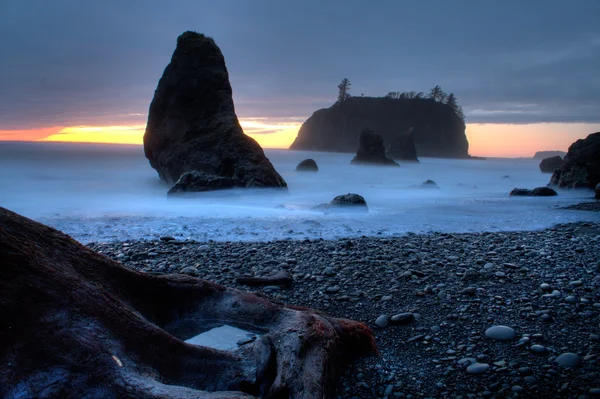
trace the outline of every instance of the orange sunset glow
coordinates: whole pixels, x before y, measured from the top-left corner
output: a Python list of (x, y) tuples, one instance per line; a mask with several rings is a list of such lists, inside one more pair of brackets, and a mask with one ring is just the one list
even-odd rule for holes
[[(567, 150), (569, 145), (595, 131), (600, 131), (600, 124), (573, 123), (569, 124), (549, 123), (519, 125), (501, 124), (467, 124), (467, 135), (470, 155), (494, 157), (531, 157), (537, 150)], [(39, 129), (21, 130), (0, 130), (0, 141), (29, 141), (131, 144), (142, 144), (145, 127), (142, 123), (137, 125), (51, 127)], [(239, 121), (245, 133), (253, 138), (264, 148), (288, 148), (295, 139), (301, 124), (296, 122), (271, 121), (267, 118), (246, 118)]]

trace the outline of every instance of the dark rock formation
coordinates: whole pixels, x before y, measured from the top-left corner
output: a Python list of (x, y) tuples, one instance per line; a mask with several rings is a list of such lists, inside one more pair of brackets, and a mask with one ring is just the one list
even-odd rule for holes
[(521, 188), (516, 188), (511, 191), (509, 195), (512, 196), (556, 196), (558, 192), (548, 187), (539, 187), (532, 190)]
[(555, 150), (551, 151), (539, 151), (534, 154), (533, 158), (542, 160), (547, 158), (559, 156), (559, 157), (564, 158), (567, 153), (563, 151)]
[(353, 164), (371, 164), (395, 166), (399, 166), (395, 161), (387, 157), (385, 151), (385, 147), (381, 136), (368, 129), (363, 129), (359, 139), (359, 146), (356, 155), (351, 162)]
[(598, 183), (595, 188), (595, 199), (599, 199), (600, 201), (600, 183)]
[(426, 188), (439, 188), (435, 181), (429, 179), (427, 180), (421, 184), (421, 187)]
[[(60, 232), (0, 208), (0, 365), (0, 397), (19, 398), (229, 398), (333, 398), (344, 355), (365, 353), (375, 349), (372, 334), (364, 324), (344, 319), (337, 319), (315, 311), (275, 304), (256, 296), (184, 275), (153, 275), (137, 272), (92, 251)], [(263, 336), (232, 351), (225, 351), (189, 344), (183, 341), (224, 323), (244, 329), (250, 326)]]
[(465, 125), (450, 106), (427, 99), (399, 99), (364, 97), (352, 97), (341, 103), (334, 105), (329, 108), (316, 111), (302, 126), (295, 141), (290, 148), (296, 150), (309, 150), (343, 152), (354, 152), (361, 132), (366, 126), (381, 135), (386, 143), (391, 144), (395, 136), (400, 132), (406, 132), (411, 128), (418, 157), (468, 158), (468, 143), (465, 133)]
[(194, 171), (190, 172), (185, 172), (170, 189), (168, 192), (169, 195), (180, 193), (209, 191), (233, 188), (240, 185), (235, 179), (231, 178), (198, 171)]
[(586, 139), (578, 140), (570, 146), (567, 154), (564, 159), (564, 163), (559, 170), (554, 171), (549, 184), (563, 188), (569, 188), (588, 187), (593, 189), (600, 181), (600, 131), (589, 135)]
[(315, 210), (319, 210), (327, 212), (333, 211), (333, 212), (346, 209), (364, 211), (368, 211), (368, 207), (366, 202), (364, 198), (357, 194), (348, 193), (348, 194), (336, 196), (330, 203), (326, 203), (318, 205), (313, 208)]
[[(194, 179), (194, 188), (203, 191), (214, 188), (224, 188), (222, 184), (243, 187), (286, 187), (286, 183), (275, 170), (256, 141), (244, 134), (235, 113), (228, 73), (222, 53), (212, 39), (193, 32), (186, 32), (177, 39), (177, 47), (159, 82), (150, 106), (147, 126), (144, 137), (144, 151), (152, 167), (156, 169), (161, 179), (171, 184), (179, 180), (184, 173), (195, 171), (205, 173), (206, 187), (200, 183), (202, 179)], [(185, 189), (178, 187), (178, 191), (192, 191), (192, 187)]]
[(317, 165), (315, 161), (312, 159), (305, 159), (298, 164), (296, 168), (296, 171), (305, 171), (316, 172), (319, 170)]
[(555, 169), (560, 169), (560, 168), (564, 163), (564, 159), (559, 156), (553, 156), (555, 157), (546, 158), (541, 161), (539, 165), (539, 167), (542, 173), (553, 173)]
[(392, 140), (389, 146), (387, 153), (388, 156), (395, 160), (403, 161), (418, 162), (417, 153), (412, 132), (412, 127), (407, 133), (396, 135)]

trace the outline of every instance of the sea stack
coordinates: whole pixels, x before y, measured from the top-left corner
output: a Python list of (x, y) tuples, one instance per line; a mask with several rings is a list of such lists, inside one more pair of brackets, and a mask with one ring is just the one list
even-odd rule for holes
[(552, 173), (556, 170), (561, 168), (564, 163), (564, 161), (562, 157), (558, 156), (554, 156), (552, 157), (543, 159), (540, 163), (539, 166), (541, 172), (544, 173)]
[[(150, 106), (147, 126), (144, 137), (144, 148), (146, 156), (163, 181), (174, 185), (186, 172), (197, 172), (186, 176), (185, 181), (179, 182), (178, 191), (204, 191), (213, 189), (235, 187), (287, 187), (286, 182), (276, 171), (257, 142), (244, 134), (235, 113), (228, 73), (223, 55), (213, 39), (197, 33), (188, 31), (178, 37), (175, 51), (159, 82)], [(215, 184), (215, 182), (224, 182), (227, 184)], [(190, 186), (183, 187), (187, 181)], [(206, 184), (201, 180), (206, 178)]]
[(592, 189), (600, 182), (600, 131), (587, 136), (587, 138), (578, 140), (569, 147), (568, 152), (564, 159), (564, 163), (559, 169), (555, 170), (550, 180), (549, 185), (557, 186), (561, 188), (569, 188), (588, 187)]
[(387, 157), (385, 153), (385, 148), (383, 140), (381, 136), (374, 133), (374, 131), (365, 128), (361, 133), (359, 141), (359, 146), (356, 155), (351, 162), (353, 164), (371, 164), (393, 166), (399, 166), (395, 161)]
[(391, 142), (388, 149), (387, 154), (390, 157), (395, 160), (409, 162), (419, 162), (417, 155), (417, 151), (414, 143), (414, 139), (412, 134), (413, 128), (410, 128), (406, 133), (400, 134), (394, 137)]

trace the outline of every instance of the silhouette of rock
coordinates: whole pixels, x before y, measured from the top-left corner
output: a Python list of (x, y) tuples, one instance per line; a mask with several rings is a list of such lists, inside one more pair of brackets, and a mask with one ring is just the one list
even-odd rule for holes
[(567, 153), (563, 151), (555, 150), (551, 151), (539, 151), (534, 154), (533, 158), (542, 160), (547, 158), (559, 156), (559, 157), (563, 158), (565, 157)]
[(541, 172), (546, 173), (553, 173), (555, 169), (559, 169), (564, 163), (564, 159), (559, 156), (553, 156), (555, 157), (546, 158), (541, 161), (539, 165)]
[(373, 164), (395, 166), (399, 166), (395, 161), (387, 157), (385, 153), (385, 148), (382, 137), (368, 129), (363, 129), (359, 141), (359, 146), (356, 155), (351, 162), (353, 164)]
[(391, 144), (398, 132), (405, 132), (411, 128), (418, 157), (468, 158), (468, 143), (465, 133), (465, 124), (448, 105), (428, 99), (400, 99), (365, 97), (352, 97), (341, 103), (317, 111), (303, 123), (296, 139), (289, 149), (296, 150), (311, 150), (341, 152), (354, 152), (362, 129), (368, 126), (380, 135), (386, 143)]
[(229, 189), (241, 185), (235, 179), (227, 177), (219, 176), (214, 174), (197, 171), (193, 171), (189, 172), (185, 172), (169, 190), (167, 195), (172, 195), (180, 193), (193, 192), (199, 192), (216, 190)]
[(395, 160), (404, 161), (419, 162), (415, 145), (414, 140), (412, 133), (413, 129), (411, 128), (407, 133), (396, 135), (392, 140), (389, 146), (387, 153), (388, 156)]
[(435, 181), (429, 179), (425, 181), (421, 184), (422, 189), (423, 188), (439, 188), (439, 187)]
[[(0, 363), (0, 397), (89, 398), (212, 398), (216, 399), (300, 397), (313, 398), (335, 397), (336, 380), (347, 357), (375, 351), (372, 333), (363, 323), (330, 317), (320, 312), (272, 303), (261, 297), (181, 274), (158, 276), (137, 272), (87, 248), (60, 232), (0, 208), (0, 324)], [(232, 351), (217, 350), (183, 341), (226, 323), (245, 330), (250, 326), (264, 334)]]
[(563, 165), (553, 173), (549, 185), (557, 186), (561, 188), (572, 188), (585, 187), (594, 188), (600, 181), (600, 131), (587, 136), (587, 138), (578, 140), (570, 146)]
[(336, 196), (330, 203), (326, 204), (321, 204), (312, 208), (315, 210), (319, 210), (327, 212), (348, 209), (364, 211), (368, 211), (368, 207), (365, 199), (361, 196), (357, 194), (348, 193), (343, 195)]
[(316, 172), (319, 170), (317, 165), (315, 161), (312, 159), (305, 159), (298, 164), (296, 168), (296, 171), (305, 171)]
[(521, 188), (516, 188), (511, 191), (509, 195), (512, 196), (556, 196), (558, 192), (548, 187), (539, 187), (532, 190)]
[(207, 184), (203, 186), (199, 177), (185, 181), (194, 181), (194, 186), (184, 189), (180, 186), (179, 191), (204, 191), (232, 184), (237, 187), (287, 187), (286, 183), (276, 171), (256, 141), (244, 134), (235, 113), (228, 73), (222, 53), (212, 39), (194, 32), (184, 32), (177, 40), (177, 46), (171, 60), (158, 84), (149, 111), (148, 121), (144, 137), (144, 151), (152, 167), (156, 169), (161, 179), (170, 184), (177, 182), (185, 172), (201, 172)]

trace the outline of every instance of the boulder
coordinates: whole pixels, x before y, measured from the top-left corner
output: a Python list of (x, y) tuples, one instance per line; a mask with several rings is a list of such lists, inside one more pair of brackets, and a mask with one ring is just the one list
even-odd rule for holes
[[(144, 137), (144, 151), (152, 167), (157, 170), (161, 179), (170, 184), (176, 183), (185, 172), (200, 172), (204, 175), (185, 180), (195, 183), (192, 187), (182, 188), (183, 181), (176, 190), (185, 191), (218, 189), (226, 186), (247, 187), (287, 187), (286, 183), (276, 171), (257, 142), (244, 134), (234, 110), (232, 91), (224, 58), (219, 48), (212, 39), (194, 32), (186, 32), (177, 38), (177, 47), (159, 82), (149, 109), (148, 121)], [(200, 184), (204, 180), (208, 185)]]
[(326, 203), (315, 206), (312, 210), (318, 210), (326, 212), (331, 212), (347, 210), (351, 210), (368, 211), (368, 207), (365, 199), (361, 196), (357, 194), (348, 193), (348, 194), (336, 196), (330, 203)]
[(388, 149), (387, 154), (390, 157), (395, 160), (403, 161), (418, 162), (417, 153), (412, 133), (413, 129), (411, 128), (407, 133), (396, 135), (392, 140)]
[(555, 156), (555, 157), (546, 158), (541, 161), (539, 165), (539, 167), (542, 173), (553, 173), (555, 169), (559, 169), (564, 163), (564, 159), (559, 156)]
[(363, 129), (359, 141), (359, 147), (355, 156), (350, 163), (355, 164), (371, 164), (380, 165), (399, 166), (395, 161), (387, 157), (385, 153), (385, 148), (382, 137), (376, 134), (371, 129)]
[(533, 158), (542, 160), (547, 158), (559, 156), (559, 157), (563, 158), (565, 157), (567, 153), (563, 151), (556, 150), (552, 150), (550, 151), (539, 151), (534, 154)]
[(436, 182), (430, 179), (429, 179), (425, 181), (421, 184), (422, 189), (423, 188), (439, 188)]
[(234, 188), (234, 187), (239, 186), (235, 179), (198, 171), (193, 171), (191, 172), (185, 172), (169, 190), (167, 195), (172, 195), (180, 193), (193, 192), (199, 192)]
[[(372, 353), (375, 349), (372, 333), (365, 324), (349, 320), (336, 318), (309, 309), (272, 303), (261, 297), (182, 274), (156, 276), (129, 269), (103, 255), (94, 252), (62, 233), (0, 207), (0, 365), (0, 397), (17, 398), (202, 398), (334, 398), (339, 374), (350, 356)], [(257, 339), (246, 341), (234, 350), (218, 350), (185, 342), (196, 335), (227, 324), (260, 335)]]
[(306, 171), (315, 172), (319, 171), (317, 163), (312, 159), (305, 159), (298, 164), (296, 168), (296, 171)]
[(550, 180), (549, 185), (564, 188), (569, 188), (588, 187), (593, 189), (600, 181), (600, 131), (587, 136), (587, 138), (578, 140), (570, 146), (567, 154), (564, 159), (564, 164), (557, 170), (555, 170)]
[(512, 196), (556, 196), (557, 192), (551, 188), (547, 187), (538, 187), (532, 190), (521, 188), (516, 188), (511, 191), (509, 195)]
[(362, 128), (367, 126), (377, 132), (389, 145), (400, 132), (405, 132), (411, 128), (418, 157), (468, 158), (468, 143), (465, 131), (465, 124), (450, 105), (424, 98), (398, 99), (371, 97), (351, 97), (328, 108), (315, 111), (302, 125), (290, 149), (299, 150), (341, 152), (354, 153)]

